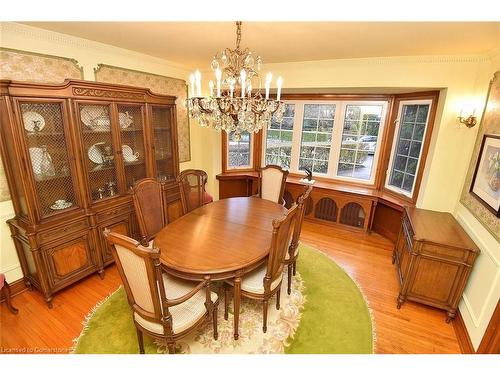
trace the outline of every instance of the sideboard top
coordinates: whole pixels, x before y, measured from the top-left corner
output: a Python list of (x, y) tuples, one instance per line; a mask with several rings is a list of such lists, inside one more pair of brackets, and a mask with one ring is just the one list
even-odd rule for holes
[(409, 218), (416, 240), (442, 244), (459, 248), (468, 249), (479, 253), (478, 247), (453, 216), (453, 215), (447, 212), (441, 212), (411, 207), (404, 207)]

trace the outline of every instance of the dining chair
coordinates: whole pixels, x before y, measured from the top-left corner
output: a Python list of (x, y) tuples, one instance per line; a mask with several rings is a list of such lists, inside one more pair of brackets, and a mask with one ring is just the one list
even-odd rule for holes
[(188, 169), (180, 173), (177, 179), (179, 186), (183, 211), (184, 214), (213, 201), (212, 196), (205, 191), (205, 190), (208, 177), (206, 172), (202, 170)]
[(154, 178), (144, 178), (135, 183), (131, 190), (133, 197), (133, 202), (140, 231), (142, 244), (146, 246), (168, 222), (162, 194), (161, 183)]
[(258, 174), (258, 196), (261, 198), (276, 202), (276, 203), (283, 204), (284, 202), (283, 197), (284, 195), (286, 179), (289, 172), (276, 165), (267, 165), (264, 167), (259, 169)]
[(127, 295), (128, 302), (132, 310), (132, 316), (136, 329), (140, 354), (144, 354), (143, 332), (153, 337), (166, 340), (169, 353), (175, 353), (175, 342), (189, 334), (207, 320), (212, 319), (214, 340), (218, 338), (217, 321), (218, 295), (210, 290), (210, 282), (208, 278), (199, 284), (175, 278), (163, 272), (160, 265), (160, 249), (145, 247), (138, 242), (128, 237), (105, 229), (104, 234), (111, 247), (113, 255)]
[(304, 219), (306, 208), (307, 201), (311, 193), (313, 186), (308, 186), (305, 190), (297, 199), (296, 203), (298, 207), (297, 212), (297, 216), (291, 242), (288, 249), (284, 262), (287, 267), (288, 272), (287, 273), (287, 292), (289, 296), (291, 293), (291, 289), (292, 273), (294, 277), (296, 273), (296, 263), (299, 253), (299, 240)]
[[(272, 237), (270, 247), (270, 251), (266, 261), (263, 265), (245, 275), (241, 279), (241, 296), (263, 301), (263, 332), (267, 332), (267, 324), (268, 302), (271, 297), (276, 294), (276, 309), (280, 310), (280, 294), (283, 276), (284, 260), (292, 235), (295, 224), (297, 209), (297, 205), (294, 203), (285, 216), (279, 219), (274, 219), (272, 223)], [(226, 280), (224, 286), (225, 302), (224, 319), (228, 320), (228, 298), (229, 286), (235, 287), (232, 280)], [(240, 307), (235, 305), (235, 314), (240, 314), (236, 309)]]

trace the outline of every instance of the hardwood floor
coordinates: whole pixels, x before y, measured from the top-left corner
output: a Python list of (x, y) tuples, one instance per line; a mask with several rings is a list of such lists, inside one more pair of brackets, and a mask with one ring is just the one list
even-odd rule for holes
[[(301, 241), (327, 253), (357, 281), (368, 300), (375, 319), (377, 340), (376, 353), (460, 353), (460, 349), (452, 324), (445, 324), (445, 315), (443, 311), (406, 301), (400, 310), (395, 309), (398, 287), (395, 267), (391, 263), (392, 243), (378, 234), (368, 234), (304, 222)], [(101, 281), (96, 274), (57, 294), (53, 301), (53, 309), (49, 309), (39, 293), (27, 291), (13, 298), (13, 303), (20, 311), (18, 315), (11, 315), (4, 303), (0, 308), (0, 353), (13, 352), (27, 352), (34, 353), (57, 352), (66, 353), (71, 346), (73, 339), (78, 336), (82, 328), (81, 322), (92, 307), (99, 301), (115, 290), (121, 283), (117, 270), (113, 266), (106, 269), (105, 279)]]

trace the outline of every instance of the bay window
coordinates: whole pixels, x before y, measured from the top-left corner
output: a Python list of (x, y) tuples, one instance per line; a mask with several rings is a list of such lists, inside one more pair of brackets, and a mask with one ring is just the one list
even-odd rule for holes
[(302, 173), (306, 168), (319, 176), (356, 181), (367, 184), (373, 184), (375, 176), (374, 171), (378, 161), (380, 137), (384, 124), (388, 101), (285, 101), (286, 105), (285, 116), (281, 125), (274, 120), (269, 129), (265, 129), (263, 134), (265, 141), (263, 164), (276, 164), (295, 173)]

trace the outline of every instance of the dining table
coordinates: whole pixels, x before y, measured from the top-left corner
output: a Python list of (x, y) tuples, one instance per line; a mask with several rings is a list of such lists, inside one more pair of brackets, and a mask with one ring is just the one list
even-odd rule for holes
[(234, 340), (238, 339), (238, 325), (240, 309), (241, 291), (241, 281), (244, 275), (265, 263), (270, 250), (273, 229), (272, 221), (281, 217), (287, 213), (287, 209), (278, 203), (256, 197), (235, 197), (216, 201), (202, 206), (184, 215), (162, 228), (154, 239), (153, 246), (160, 248), (160, 259), (163, 269), (169, 274), (186, 280), (199, 281), (207, 280), (214, 281), (232, 280), (234, 287), (233, 305), (234, 321)]

